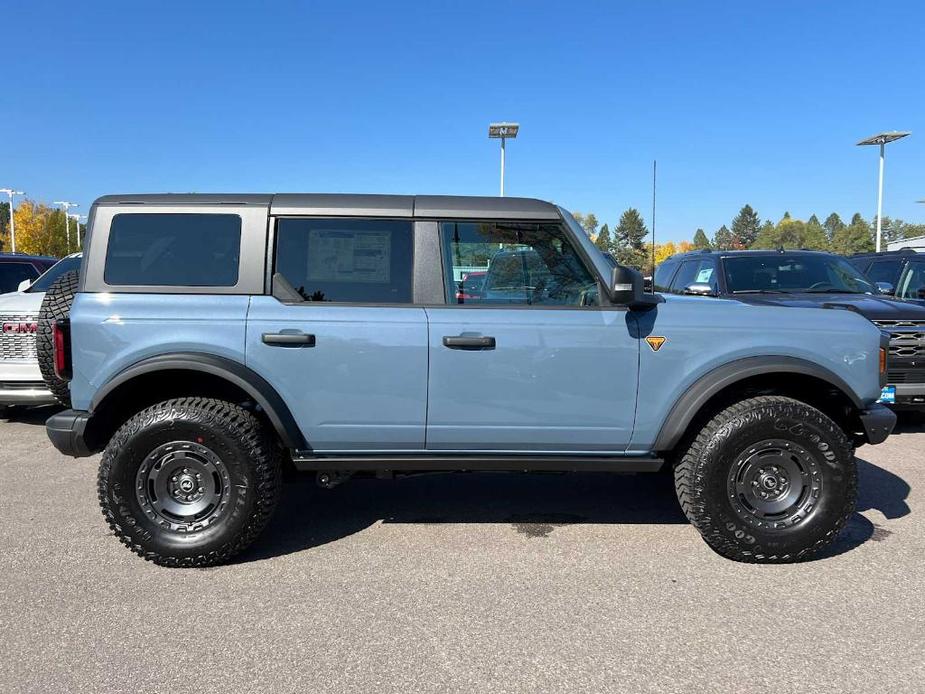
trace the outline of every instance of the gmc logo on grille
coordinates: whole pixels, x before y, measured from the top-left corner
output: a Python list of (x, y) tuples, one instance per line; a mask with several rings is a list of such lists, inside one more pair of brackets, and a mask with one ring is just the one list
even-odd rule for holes
[(4, 322), (2, 326), (2, 334), (20, 334), (37, 333), (37, 322)]

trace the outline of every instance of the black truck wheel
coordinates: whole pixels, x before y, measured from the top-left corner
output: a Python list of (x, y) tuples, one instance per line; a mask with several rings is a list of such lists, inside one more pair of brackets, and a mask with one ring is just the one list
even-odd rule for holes
[(699, 432), (675, 468), (675, 486), (683, 512), (717, 553), (738, 561), (757, 563), (786, 563), (807, 558), (833, 541), (855, 509), (858, 481), (853, 447), (841, 428), (822, 412), (797, 400), (776, 396), (761, 396), (742, 401), (720, 412)]
[(37, 359), (43, 380), (57, 401), (65, 407), (71, 406), (68, 382), (61, 379), (55, 374), (54, 363), (53, 326), (56, 320), (68, 317), (79, 282), (79, 271), (73, 270), (61, 275), (46, 292), (40, 308), (36, 338)]
[(103, 453), (98, 480), (98, 493), (103, 515), (119, 540), (138, 555), (157, 564), (178, 567), (200, 567), (224, 563), (249, 545), (264, 528), (276, 506), (280, 491), (280, 456), (276, 445), (253, 414), (235, 404), (208, 398), (181, 398), (161, 402), (133, 416), (116, 432)]

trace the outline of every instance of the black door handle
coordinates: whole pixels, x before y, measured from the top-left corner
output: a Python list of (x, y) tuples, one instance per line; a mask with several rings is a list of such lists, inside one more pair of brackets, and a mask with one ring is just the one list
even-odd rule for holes
[(315, 335), (311, 334), (297, 333), (264, 333), (262, 336), (263, 343), (273, 346), (314, 347), (316, 342)]
[(472, 350), (488, 350), (495, 349), (496, 345), (496, 341), (494, 337), (486, 336), (443, 336), (443, 345), (451, 349)]

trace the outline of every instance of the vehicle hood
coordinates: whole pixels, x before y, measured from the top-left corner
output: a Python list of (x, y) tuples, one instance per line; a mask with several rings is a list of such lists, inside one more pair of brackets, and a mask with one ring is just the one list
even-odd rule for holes
[(738, 294), (731, 297), (745, 304), (810, 308), (845, 308), (856, 311), (870, 320), (925, 320), (925, 306), (889, 297), (863, 294), (840, 294), (794, 293), (778, 295), (748, 295)]
[(12, 292), (0, 295), (0, 314), (10, 315), (33, 314), (38, 314), (44, 296), (44, 292)]

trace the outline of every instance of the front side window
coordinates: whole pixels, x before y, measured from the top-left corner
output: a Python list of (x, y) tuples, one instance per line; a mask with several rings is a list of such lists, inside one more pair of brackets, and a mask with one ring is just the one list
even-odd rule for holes
[(109, 285), (175, 286), (194, 287), (229, 287), (237, 284), (240, 257), (241, 217), (231, 214), (183, 213), (138, 213), (134, 214), (118, 214), (113, 217), (110, 229), (104, 274), (105, 283)]
[(925, 262), (914, 261), (907, 264), (898, 282), (896, 296), (903, 299), (914, 299), (918, 300), (925, 299)]
[(672, 284), (672, 292), (682, 294), (689, 285), (696, 284), (708, 284), (713, 292), (719, 291), (714, 261), (710, 259), (696, 259), (694, 260), (687, 260), (683, 262)]
[(0, 264), (0, 293), (4, 293), (16, 291), (20, 283), (24, 280), (33, 280), (39, 274), (35, 267), (30, 263), (22, 262), (4, 262)]
[(462, 304), (517, 304), (559, 306), (590, 306), (599, 304), (598, 285), (557, 223), (445, 222), (440, 224), (445, 259), (447, 295), (448, 302)]
[(751, 256), (729, 257), (724, 260), (726, 282), (729, 292), (736, 293), (878, 293), (873, 285), (850, 263), (839, 257), (827, 255), (797, 255), (779, 254), (771, 256)]
[(406, 220), (285, 218), (278, 221), (276, 236), (275, 270), (305, 302), (338, 302), (380, 304), (412, 303), (413, 232), (411, 222)]

